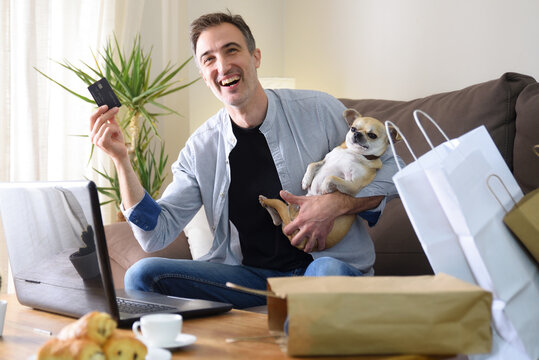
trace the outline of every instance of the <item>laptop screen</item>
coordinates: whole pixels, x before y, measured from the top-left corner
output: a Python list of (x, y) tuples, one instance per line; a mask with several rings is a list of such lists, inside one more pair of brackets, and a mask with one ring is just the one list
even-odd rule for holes
[[(89, 188), (93, 182), (64, 182), (52, 183), (42, 182), (40, 183), (0, 183), (0, 212), (17, 296), (20, 303), (33, 307), (73, 316), (79, 316), (92, 309), (110, 312), (101, 275), (96, 248), (96, 227)], [(97, 231), (102, 231), (100, 220)]]
[[(184, 317), (206, 316), (230, 310), (231, 304), (205, 300), (188, 299), (141, 291), (121, 289), (115, 292), (112, 276), (96, 186), (91, 181), (68, 181), (64, 182), (0, 183), (0, 212), (18, 300), (23, 305), (64, 315), (79, 317), (92, 310), (107, 312), (119, 322), (119, 326), (128, 326), (144, 313), (160, 311), (181, 313)], [(138, 302), (136, 308), (124, 307), (119, 311), (116, 294), (123, 299), (122, 304), (126, 304), (126, 300)]]

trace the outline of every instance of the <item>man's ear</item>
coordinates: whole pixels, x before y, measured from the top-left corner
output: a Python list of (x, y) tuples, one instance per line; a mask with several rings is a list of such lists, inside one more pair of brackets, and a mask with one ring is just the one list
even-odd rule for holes
[(261, 52), (259, 48), (256, 48), (253, 53), (253, 55), (255, 59), (255, 67), (258, 69), (260, 67), (261, 63)]
[(343, 113), (343, 116), (346, 120), (349, 126), (351, 126), (356, 118), (361, 117), (361, 114), (357, 111), (355, 109), (349, 108), (350, 109), (346, 109)]

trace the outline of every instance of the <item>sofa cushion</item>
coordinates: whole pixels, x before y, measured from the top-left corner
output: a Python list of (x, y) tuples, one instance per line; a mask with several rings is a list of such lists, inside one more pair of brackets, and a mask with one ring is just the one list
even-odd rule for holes
[(213, 235), (210, 229), (205, 213), (204, 206), (201, 207), (201, 208), (190, 222), (185, 226), (184, 230), (189, 246), (191, 255), (193, 259), (197, 259), (209, 252), (213, 243)]
[(153, 257), (182, 258), (191, 259), (189, 248), (186, 237), (182, 232), (174, 242), (164, 249), (151, 253), (146, 253), (140, 246), (135, 238), (131, 229), (127, 222), (120, 222), (104, 226), (107, 242), (107, 246), (110, 258), (116, 262), (124, 269), (128, 268), (135, 262), (144, 257)]
[(524, 194), (539, 187), (539, 157), (534, 154), (533, 147), (539, 144), (539, 83), (535, 83), (529, 85), (522, 91), (517, 100), (516, 105), (516, 114), (517, 118), (514, 148), (514, 175), (517, 181), (521, 186)]

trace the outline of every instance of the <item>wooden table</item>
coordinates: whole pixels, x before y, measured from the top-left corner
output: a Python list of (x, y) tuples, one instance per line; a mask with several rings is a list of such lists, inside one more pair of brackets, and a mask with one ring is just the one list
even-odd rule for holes
[[(268, 335), (267, 320), (267, 315), (239, 310), (233, 310), (222, 315), (186, 320), (183, 327), (185, 333), (196, 335), (198, 340), (193, 344), (172, 352), (173, 359), (266, 359), (290, 359), (275, 342), (241, 342), (227, 343), (226, 338), (261, 336)], [(50, 331), (53, 336), (59, 332), (61, 328), (75, 320), (71, 318), (36, 310), (20, 305), (14, 295), (0, 295), (0, 299), (8, 300), (8, 304), (3, 335), (0, 339), (0, 360), (25, 360), (36, 354), (38, 349), (51, 336), (44, 333)], [(343, 359), (382, 360), (417, 360), (440, 359), (439, 357), (409, 356), (371, 357), (343, 357)], [(326, 357), (307, 358), (307, 356), (300, 359), (314, 359), (319, 360), (330, 359)], [(131, 333), (131, 331), (122, 329), (121, 332)]]

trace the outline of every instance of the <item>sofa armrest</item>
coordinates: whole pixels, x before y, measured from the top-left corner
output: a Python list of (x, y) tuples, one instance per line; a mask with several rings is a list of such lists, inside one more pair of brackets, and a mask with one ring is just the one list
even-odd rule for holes
[(129, 224), (125, 222), (120, 222), (104, 226), (107, 245), (114, 280), (116, 288), (122, 288), (124, 275), (126, 270), (137, 261), (146, 257), (161, 257), (179, 259), (192, 259), (186, 235), (182, 232), (174, 242), (164, 249), (151, 253), (146, 253), (140, 246), (134, 236)]

